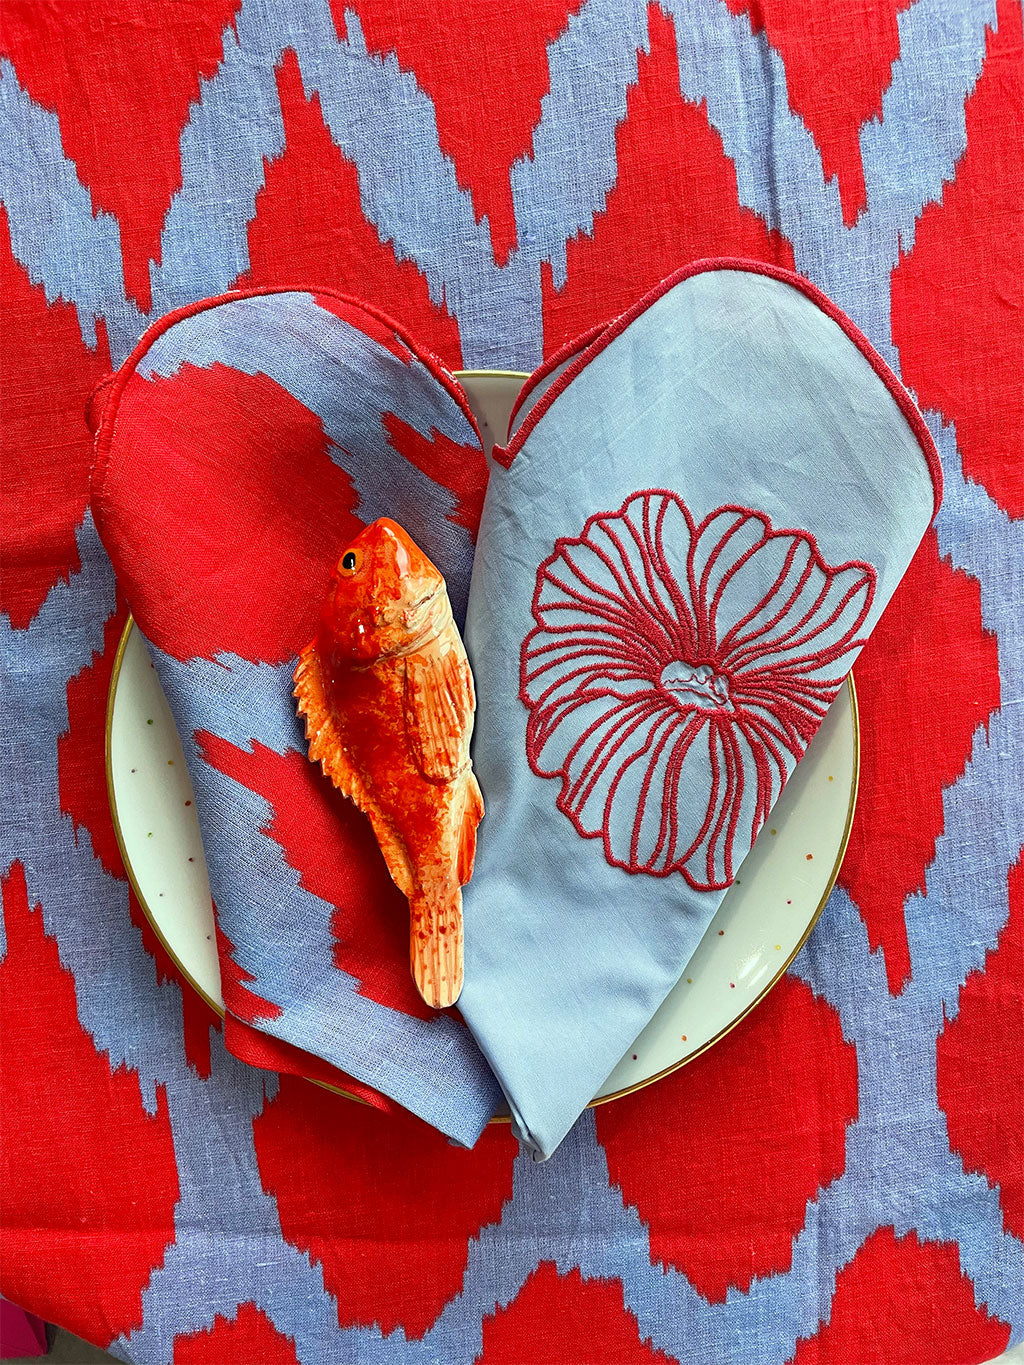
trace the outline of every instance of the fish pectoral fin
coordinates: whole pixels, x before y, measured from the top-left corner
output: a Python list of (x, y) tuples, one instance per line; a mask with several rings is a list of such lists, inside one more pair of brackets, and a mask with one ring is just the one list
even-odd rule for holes
[(405, 659), (404, 707), (406, 731), (417, 768), (424, 777), (433, 781), (451, 781), (468, 762), (469, 743), (474, 705), (471, 676), (468, 663), (456, 650), (449, 648), (446, 653), (437, 650), (409, 655)]
[(319, 763), (323, 771), (338, 790), (366, 812), (368, 805), (364, 785), (345, 749), (326, 694), (317, 646), (312, 642), (301, 651), (294, 675), (294, 692), (298, 714), (304, 719), (310, 760)]

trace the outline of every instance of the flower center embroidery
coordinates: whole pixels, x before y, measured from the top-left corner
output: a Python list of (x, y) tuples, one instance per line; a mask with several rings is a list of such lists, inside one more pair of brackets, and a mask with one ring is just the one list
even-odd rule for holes
[(663, 489), (634, 493), (617, 511), (592, 515), (579, 536), (561, 538), (538, 570), (532, 612), (535, 624), (521, 646), (520, 697), (528, 709), (527, 757), (536, 775), (560, 780), (556, 806), (586, 839), (601, 839), (606, 861), (629, 872), (663, 876), (678, 872), (697, 890), (722, 890), (728, 885), (835, 696), (860, 649), (875, 590), (875, 570), (863, 562), (829, 566), (808, 532), (773, 529), (766, 514), (738, 506), (721, 506), (698, 523), (678, 494)]
[(707, 664), (692, 665), (684, 660), (672, 660), (662, 669), (659, 681), (662, 688), (673, 696), (679, 706), (686, 707), (696, 705), (712, 711), (721, 710), (732, 712), (734, 708), (730, 695), (729, 680), (726, 674), (717, 672)]

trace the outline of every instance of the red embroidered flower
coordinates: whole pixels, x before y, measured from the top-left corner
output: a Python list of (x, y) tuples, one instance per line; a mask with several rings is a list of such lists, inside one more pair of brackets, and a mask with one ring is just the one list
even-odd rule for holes
[(584, 838), (602, 837), (607, 861), (630, 872), (663, 876), (679, 871), (696, 890), (725, 889), (835, 696), (863, 639), (858, 636), (874, 598), (875, 570), (859, 561), (832, 568), (821, 558), (812, 535), (798, 530), (773, 530), (767, 515), (737, 506), (720, 507), (697, 525), (680, 497), (662, 489), (634, 493), (617, 512), (591, 516), (579, 538), (562, 538), (538, 571), (532, 612), (536, 623), (521, 650), (521, 698), (530, 710), (526, 753), (535, 774), (562, 780), (557, 805)]

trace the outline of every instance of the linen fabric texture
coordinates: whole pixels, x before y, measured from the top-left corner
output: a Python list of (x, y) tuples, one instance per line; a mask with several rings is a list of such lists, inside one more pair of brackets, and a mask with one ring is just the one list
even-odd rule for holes
[[(1020, 977), (1024, 936), (1024, 728), (1022, 295), (1024, 70), (1019, 0), (882, 0), (870, 6), (703, 0), (404, 5), (367, 0), (112, 0), (46, 5), (7, 0), (0, 67), (0, 241), (3, 488), (0, 558), (3, 939), (0, 948), (2, 1293), (135, 1365), (316, 1365), (341, 1359), (357, 1365), (663, 1365), (827, 1365), (987, 1363), (1024, 1333), (1024, 1180)], [(118, 368), (156, 318), (226, 291), (315, 283), (374, 302), (449, 367), (532, 371), (691, 261), (723, 255), (777, 264), (810, 279), (853, 318), (913, 394), (935, 438), (946, 480), (942, 508), (854, 669), (861, 727), (860, 797), (841, 877), (804, 949), (761, 1005), (715, 1047), (656, 1085), (583, 1114), (550, 1161), (538, 1164), (496, 1123), (467, 1151), (403, 1111), (391, 1114), (238, 1060), (232, 1015), (222, 1024), (175, 970), (133, 898), (110, 821), (102, 745), (109, 679), (128, 610), (87, 506), (94, 443), (81, 416), (97, 379)], [(261, 790), (282, 773), (262, 751)], [(193, 405), (195, 435), (216, 402)]]
[(214, 301), (158, 323), (136, 349), (106, 396), (93, 481), (95, 518), (168, 696), (192, 776), (216, 912), (229, 1045), (250, 1062), (316, 1077), (378, 1105), (396, 1101), (461, 1142), (474, 1142), (500, 1095), (468, 1032), (453, 1012), (433, 1013), (420, 1000), (409, 975), (407, 909), (389, 876), (366, 819), (307, 759), (305, 738), (292, 693), (296, 654), (313, 636), (334, 564), (361, 525), (384, 513), (400, 521), (444, 573), (456, 616), (463, 621), (485, 467), (475, 423), (456, 384), (374, 312), (328, 293), (285, 291)]
[(551, 384), (538, 384), (520, 413), (521, 425), (491, 471), (474, 566), (466, 637), (480, 698), (474, 760), (487, 804), (475, 876), (467, 891), (467, 965), (462, 1010), (509, 1098), (517, 1131), (535, 1155), (548, 1156), (680, 976), (778, 795), (905, 571), (942, 495), (934, 444), (904, 390), (845, 319), (783, 272), (761, 273), (737, 264), (685, 271), (590, 343)]
[[(939, 494), (935, 448), (909, 397), (862, 337), (816, 290), (787, 273), (728, 261), (687, 269), (525, 389), (515, 435), (496, 456), (487, 495), (481, 438), (457, 380), (375, 309), (310, 289), (215, 300), (158, 323), (135, 351), (105, 397), (93, 484), (94, 516), (185, 736), (217, 912), (230, 1044), (246, 1060), (322, 1077), (380, 1105), (395, 1101), (469, 1145), (497, 1105), (497, 1088), (473, 1040), (453, 1015), (425, 1015), (409, 985), (403, 909), (360, 813), (302, 761), (305, 744), (292, 697), (295, 654), (312, 633), (330, 570), (355, 527), (385, 513), (402, 522), (446, 575), (458, 622), (464, 621), (474, 537), (480, 536), (466, 637), (480, 704), (473, 748), (487, 807), (474, 880), (467, 889), (467, 977), (461, 1010), (507, 1098), (517, 1133), (536, 1156), (548, 1157), (677, 979), (929, 526)], [(197, 435), (195, 404), (211, 404)]]

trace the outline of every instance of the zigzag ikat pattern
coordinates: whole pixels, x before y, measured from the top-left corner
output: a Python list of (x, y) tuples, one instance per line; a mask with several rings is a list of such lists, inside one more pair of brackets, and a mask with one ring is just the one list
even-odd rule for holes
[[(72, 1153), (56, 1194), (26, 1152), (54, 1149), (53, 1128), (14, 1085), (4, 1097), (20, 1148), (6, 1172), (7, 1294), (134, 1361), (512, 1362), (511, 1326), (536, 1341), (545, 1313), (601, 1329), (584, 1344), (550, 1345), (555, 1359), (765, 1363), (868, 1360), (868, 1336), (888, 1361), (913, 1340), (919, 1361), (987, 1360), (1024, 1330), (1021, 1171), (989, 1149), (958, 1098), (964, 1075), (980, 1067), (988, 1121), (1020, 1140), (1012, 1056), (995, 1036), (1021, 1022), (1006, 955), (1020, 952), (1024, 723), (1024, 521), (959, 439), (957, 386), (928, 418), (945, 466), (946, 499), (915, 571), (950, 608), (902, 665), (922, 672), (888, 699), (912, 729), (919, 689), (962, 718), (942, 729), (943, 760), (909, 742), (867, 774), (862, 803), (888, 781), (886, 765), (918, 764), (933, 796), (934, 823), (904, 837), (923, 853), (894, 874), (896, 909), (882, 905), (856, 849), (808, 945), (770, 1001), (719, 1049), (655, 1089), (584, 1117), (551, 1162), (535, 1167), (492, 1129), (472, 1154), (455, 1153), (434, 1135), (235, 1061), (142, 925), (111, 843), (102, 772), (102, 704), (123, 609), (84, 504), (86, 446), (62, 428), (59, 478), (31, 403), (13, 413), (14, 502), (33, 506), (38, 547), (3, 620), (5, 819), (3, 823), (5, 1026), (42, 1084), (70, 1087), (95, 1071), (96, 1083), (71, 1092), (98, 1144), (107, 1113), (139, 1141), (104, 1149), (113, 1177), (87, 1191)], [(529, 146), (505, 167), (516, 241), (498, 254), (479, 190), (445, 150), (443, 108), (409, 55), (388, 48), (378, 4), (245, 0), (217, 20), (182, 119), (157, 242), (103, 205), (69, 150), (71, 110), (48, 90), (15, 22), (0, 73), (0, 192), (10, 236), (9, 278), (27, 336), (9, 338), (14, 362), (54, 376), (42, 402), (79, 411), (96, 374), (121, 361), (152, 317), (235, 284), (307, 282), (306, 243), (272, 217), (273, 184), (300, 142), (355, 220), (350, 240), (414, 312), (408, 323), (451, 364), (528, 370), (563, 339), (557, 306), (584, 278), (591, 241), (613, 278), (640, 296), (658, 250), (640, 231), (631, 246), (606, 236), (628, 173), (629, 133), (653, 149), (661, 117), (695, 120), (702, 170), (726, 188), (721, 230), (752, 233), (832, 297), (898, 370), (898, 338), (957, 280), (941, 280), (915, 314), (895, 288), (926, 216), (952, 212), (951, 187), (968, 171), (998, 188), (1007, 173), (988, 108), (1015, 97), (1007, 70), (1020, 56), (1020, 10), (1008, 0), (920, 0), (893, 7), (892, 70), (858, 136), (865, 203), (851, 215), (790, 85), (784, 4), (753, 24), (742, 0), (585, 0), (546, 26), (536, 49), (548, 75)], [(901, 1283), (927, 1302), (901, 1303), (894, 1347), (876, 1336)], [(254, 254), (261, 218), (281, 258), (275, 272)], [(147, 128), (106, 155), (147, 160)], [(583, 290), (568, 332), (602, 319)], [(1009, 227), (994, 218), (977, 229), (997, 256)], [(117, 1217), (135, 1217), (148, 1238), (109, 1235)], [(907, 386), (935, 392), (917, 350)], [(50, 1227), (50, 1260), (20, 1229)], [(420, 1227), (409, 1212), (422, 1198), (440, 1221)], [(133, 1215), (116, 1203), (124, 1181), (139, 1189)], [(849, 1296), (867, 1282), (873, 1297), (850, 1315)], [(102, 1253), (81, 1259), (81, 1224)], [(56, 1052), (36, 1039), (43, 1010)], [(67, 55), (51, 42), (46, 60), (57, 70)], [(690, 237), (696, 207), (677, 205)], [(405, 1242), (379, 1261), (387, 1235)]]

